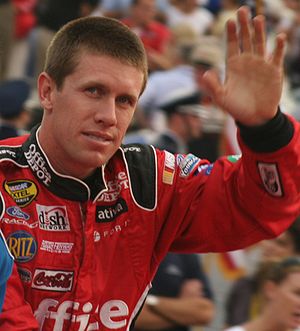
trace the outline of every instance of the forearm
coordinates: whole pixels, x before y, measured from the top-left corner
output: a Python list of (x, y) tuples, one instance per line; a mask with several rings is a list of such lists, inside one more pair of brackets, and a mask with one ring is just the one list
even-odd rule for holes
[(145, 304), (135, 323), (135, 329), (138, 330), (159, 330), (169, 328), (175, 325), (173, 323), (162, 316), (152, 311), (147, 304)]
[(152, 311), (158, 315), (175, 324), (192, 326), (193, 325), (206, 325), (212, 320), (214, 312), (214, 307), (212, 302), (208, 299), (203, 297), (195, 298), (174, 298), (160, 297), (156, 304), (150, 306)]

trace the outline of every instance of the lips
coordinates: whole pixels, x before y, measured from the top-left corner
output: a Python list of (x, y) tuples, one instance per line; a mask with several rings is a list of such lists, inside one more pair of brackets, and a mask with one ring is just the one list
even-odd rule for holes
[(95, 141), (98, 142), (105, 143), (114, 141), (112, 135), (100, 132), (84, 132), (83, 135), (90, 139)]

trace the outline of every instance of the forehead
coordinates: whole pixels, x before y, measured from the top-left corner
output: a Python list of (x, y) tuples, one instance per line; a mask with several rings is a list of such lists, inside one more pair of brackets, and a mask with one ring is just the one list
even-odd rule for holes
[(142, 88), (144, 79), (145, 79), (143, 71), (139, 68), (107, 55), (92, 53), (85, 51), (83, 51), (78, 55), (75, 68), (70, 78), (72, 80), (76, 79), (76, 82), (81, 83), (92, 81), (107, 85), (114, 85), (123, 88), (128, 88), (136, 90), (139, 94)]
[(299, 289), (300, 291), (300, 268), (299, 266), (299, 270), (291, 272), (288, 274), (282, 283), (282, 286), (286, 287), (287, 286), (291, 287), (295, 289)]

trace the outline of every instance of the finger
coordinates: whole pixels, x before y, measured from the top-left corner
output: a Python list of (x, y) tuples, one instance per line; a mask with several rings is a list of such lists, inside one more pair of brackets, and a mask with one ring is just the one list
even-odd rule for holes
[(266, 45), (265, 26), (265, 21), (264, 16), (261, 15), (257, 16), (253, 19), (254, 31), (254, 50), (256, 54), (262, 57), (265, 57), (266, 51)]
[(283, 63), (284, 57), (284, 53), (286, 41), (286, 36), (284, 33), (280, 33), (282, 34), (277, 35), (276, 40), (276, 44), (271, 61), (274, 64), (278, 66), (281, 66)]
[(207, 91), (217, 106), (221, 106), (223, 101), (223, 97), (224, 93), (223, 86), (220, 81), (220, 78), (218, 73), (217, 70), (212, 69), (207, 71), (206, 71), (203, 76), (203, 81), (205, 90)]
[(244, 52), (252, 52), (252, 39), (250, 27), (249, 16), (250, 13), (247, 7), (243, 5), (238, 11), (239, 30), (239, 34), (241, 46), (241, 50)]
[(239, 54), (239, 48), (237, 35), (237, 31), (236, 22), (233, 20), (229, 20), (227, 23), (226, 27), (227, 31), (227, 58), (229, 58), (238, 54)]

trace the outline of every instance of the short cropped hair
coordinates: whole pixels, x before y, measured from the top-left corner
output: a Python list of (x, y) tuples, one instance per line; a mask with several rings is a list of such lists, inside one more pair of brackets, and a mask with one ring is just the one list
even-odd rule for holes
[(137, 35), (126, 26), (118, 20), (106, 17), (83, 17), (69, 22), (60, 29), (56, 34), (48, 47), (44, 69), (56, 83), (58, 90), (62, 87), (65, 77), (73, 73), (77, 65), (81, 51), (87, 51), (91, 53), (113, 57), (123, 63), (135, 67), (144, 74), (144, 82), (142, 90), (143, 92), (147, 80), (148, 70), (146, 53), (143, 44)]

